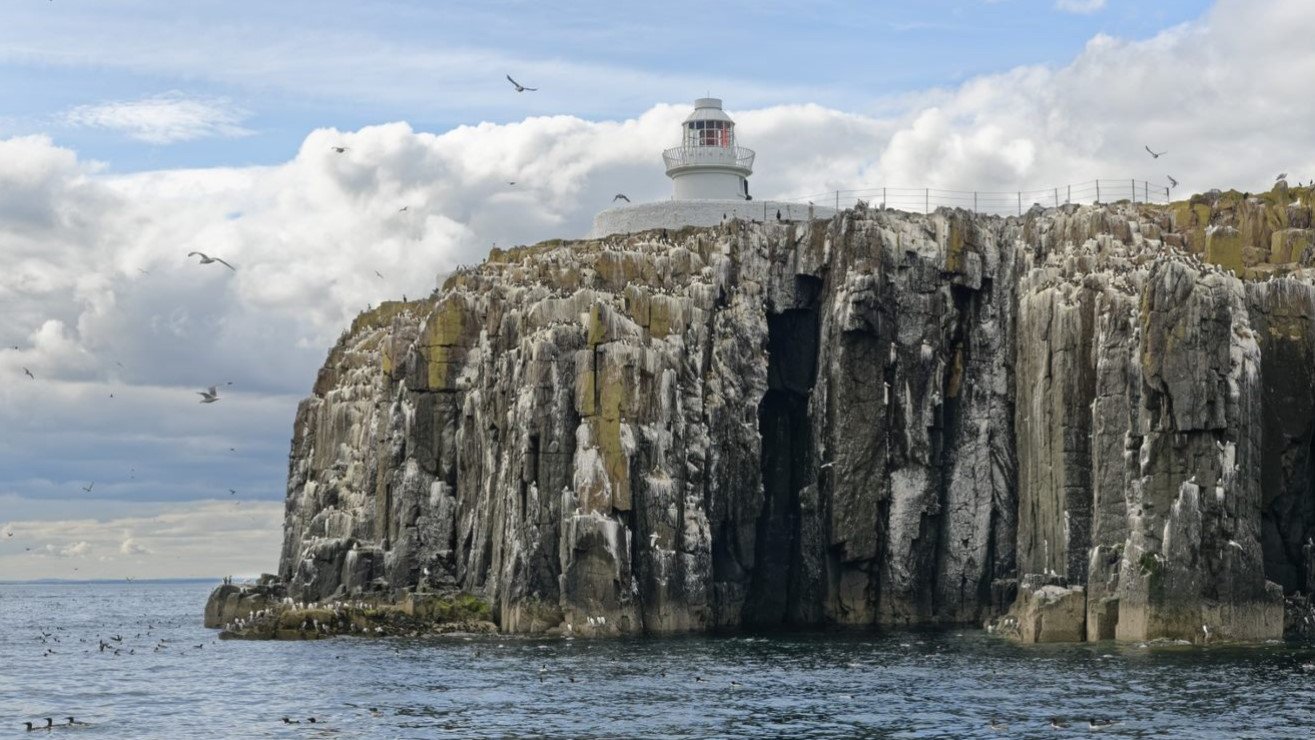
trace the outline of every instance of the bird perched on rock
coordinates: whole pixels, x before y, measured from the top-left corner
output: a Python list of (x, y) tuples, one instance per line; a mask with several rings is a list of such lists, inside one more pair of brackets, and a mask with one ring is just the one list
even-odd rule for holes
[(200, 402), (200, 403), (207, 404), (216, 402), (219, 399), (216, 386), (211, 386), (208, 390), (197, 392), (198, 394), (204, 396)]
[(537, 88), (526, 87), (519, 83), (508, 75), (506, 75), (506, 79), (512, 84), (518, 93), (528, 91), (537, 91)]
[(218, 263), (222, 264), (231, 270), (236, 271), (233, 266), (222, 259), (215, 257), (211, 257), (198, 251), (192, 251), (194, 252), (189, 252), (188, 257), (193, 256), (201, 256), (200, 264), (205, 265), (205, 264)]

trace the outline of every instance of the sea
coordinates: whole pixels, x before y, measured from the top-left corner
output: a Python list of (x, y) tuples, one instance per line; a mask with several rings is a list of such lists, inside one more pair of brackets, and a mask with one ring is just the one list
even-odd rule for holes
[[(0, 584), (0, 735), (153, 738), (983, 738), (1009, 737), (1306, 738), (1315, 736), (1315, 646), (1291, 643), (1220, 647), (1150, 644), (1014, 645), (975, 629), (593, 639), (455, 635), (420, 639), (343, 637), (318, 641), (272, 642), (224, 640), (201, 624), (204, 602), (215, 582), (133, 582)], [(25, 733), (24, 720), (43, 727), (50, 716), (57, 728)], [(1115, 723), (1093, 731), (1091, 719)]]

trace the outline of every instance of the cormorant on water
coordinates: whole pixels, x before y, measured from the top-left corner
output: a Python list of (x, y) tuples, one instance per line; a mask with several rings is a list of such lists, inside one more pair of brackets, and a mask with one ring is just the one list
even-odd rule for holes
[(1115, 720), (1098, 718), (1093, 718), (1089, 720), (1089, 729), (1094, 730), (1102, 729), (1116, 724)]
[(284, 724), (300, 724), (300, 720), (293, 720), (286, 716), (281, 719)]
[(1068, 722), (1063, 722), (1060, 718), (1056, 717), (1052, 717), (1050, 720), (1050, 727), (1053, 729), (1065, 729), (1070, 726)]

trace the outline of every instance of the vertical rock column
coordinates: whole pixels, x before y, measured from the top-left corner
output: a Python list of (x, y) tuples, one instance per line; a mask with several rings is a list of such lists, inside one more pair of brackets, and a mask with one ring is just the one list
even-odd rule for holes
[(1259, 348), (1249, 324), (1242, 283), (1217, 271), (1200, 272), (1178, 261), (1161, 261), (1150, 270), (1140, 307), (1142, 376), (1140, 474), (1129, 496), (1129, 532), (1120, 573), (1117, 637), (1125, 641), (1164, 638), (1193, 640), (1277, 638), (1282, 634), (1281, 590), (1264, 579), (1260, 540), (1261, 369)]

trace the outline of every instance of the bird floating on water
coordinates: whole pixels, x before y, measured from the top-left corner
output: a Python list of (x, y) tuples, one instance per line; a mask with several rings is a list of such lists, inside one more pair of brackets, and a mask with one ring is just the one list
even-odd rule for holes
[(506, 78), (514, 87), (517, 93), (528, 91), (537, 91), (537, 88), (532, 88), (524, 86), (515, 80), (508, 74)]
[(205, 264), (220, 263), (227, 267), (231, 270), (235, 271), (235, 268), (224, 260), (216, 257), (211, 257), (198, 251), (193, 251), (188, 253), (188, 257), (193, 256), (200, 256), (201, 258), (200, 264), (205, 265)]

